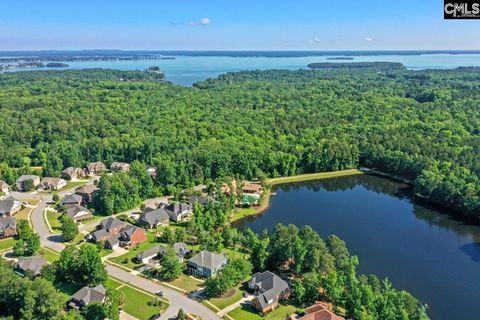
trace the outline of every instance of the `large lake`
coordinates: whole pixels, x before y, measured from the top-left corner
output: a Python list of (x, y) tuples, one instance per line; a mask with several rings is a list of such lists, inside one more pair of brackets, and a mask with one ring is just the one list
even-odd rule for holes
[(281, 185), (276, 188), (277, 196), (271, 198), (271, 206), (263, 215), (245, 220), (241, 224), (257, 232), (272, 228), (276, 223), (294, 224), (300, 227), (310, 225), (324, 237), (334, 233), (345, 240), (352, 254), (358, 255), (360, 262), (359, 273), (373, 273), (382, 278), (388, 277), (396, 288), (409, 291), (430, 307), (429, 314), (432, 319), (448, 320), (459, 319), (480, 319), (480, 227), (466, 225), (451, 219), (446, 215), (412, 203), (408, 195), (409, 188), (405, 185), (377, 177), (365, 175), (357, 175), (315, 181)]
[[(216, 77), (222, 73), (246, 70), (285, 69), (294, 70), (307, 67), (308, 63), (319, 62), (365, 62), (378, 61), (401, 62), (408, 68), (414, 70), (434, 68), (439, 69), (447, 69), (462, 66), (480, 66), (480, 54), (413, 54), (363, 55), (352, 55), (355, 60), (327, 60), (329, 55), (293, 56), (278, 57), (270, 56), (240, 56), (236, 57), (225, 55), (214, 56), (210, 55), (203, 56), (199, 55), (192, 56), (176, 54), (174, 60), (146, 60), (110, 61), (66, 62), (70, 69), (97, 68), (105, 68), (125, 70), (144, 70), (153, 65), (159, 66), (165, 73), (167, 80), (177, 84), (189, 86), (198, 81)], [(15, 71), (22, 71), (39, 70), (33, 67), (26, 69), (15, 69)], [(339, 56), (333, 54), (330, 56)]]

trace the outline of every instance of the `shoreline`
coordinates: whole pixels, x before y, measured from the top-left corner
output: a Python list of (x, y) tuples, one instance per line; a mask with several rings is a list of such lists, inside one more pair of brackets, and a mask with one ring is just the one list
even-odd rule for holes
[(288, 183), (299, 182), (324, 179), (337, 177), (366, 174), (364, 172), (358, 169), (348, 169), (346, 170), (330, 171), (324, 172), (304, 174), (283, 177), (271, 178), (266, 179), (266, 183), (270, 186), (270, 188), (264, 190), (264, 194), (262, 194), (262, 200), (260, 205), (247, 208), (242, 208), (233, 214), (230, 220), (230, 225), (240, 221), (245, 218), (259, 216), (270, 207), (270, 200), (272, 196), (271, 191), (271, 187)]

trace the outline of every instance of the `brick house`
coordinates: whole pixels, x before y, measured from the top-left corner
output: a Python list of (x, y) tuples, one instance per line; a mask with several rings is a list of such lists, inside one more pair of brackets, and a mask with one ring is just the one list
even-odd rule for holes
[(88, 175), (93, 176), (95, 175), (99, 175), (108, 168), (106, 166), (103, 162), (92, 162), (87, 166), (87, 170)]
[(258, 272), (254, 274), (248, 284), (249, 289), (254, 293), (255, 297), (252, 302), (253, 307), (263, 313), (267, 313), (278, 307), (279, 302), (290, 297), (290, 291), (288, 283), (275, 274), (269, 271), (266, 271), (261, 273)]
[(12, 217), (7, 217), (5, 218), (0, 218), (0, 239), (11, 237), (17, 236), (16, 219)]
[(63, 188), (67, 185), (67, 181), (61, 178), (51, 177), (46, 177), (41, 180), (40, 186), (39, 184), (39, 189), (48, 190), (58, 190)]
[(77, 167), (68, 167), (61, 172), (62, 176), (62, 178), (67, 179), (73, 181), (78, 180), (86, 176), (86, 175), (85, 171), (81, 168)]

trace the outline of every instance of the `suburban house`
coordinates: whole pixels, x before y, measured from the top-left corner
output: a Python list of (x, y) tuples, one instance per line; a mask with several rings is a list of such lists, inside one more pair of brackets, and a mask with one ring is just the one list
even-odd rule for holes
[(83, 199), (83, 203), (86, 204), (91, 203), (93, 200), (95, 193), (98, 189), (95, 185), (91, 184), (89, 185), (85, 185), (80, 187), (75, 190), (75, 194), (81, 196)]
[(152, 248), (146, 250), (140, 253), (136, 256), (136, 260), (140, 262), (145, 264), (149, 263), (152, 259), (159, 259), (164, 255), (167, 250), (167, 248), (162, 245), (159, 245)]
[(119, 247), (123, 247), (134, 246), (144, 242), (148, 239), (143, 229), (131, 225), (127, 225), (121, 232), (110, 237), (106, 239), (105, 243), (105, 247), (108, 249), (113, 250)]
[(5, 199), (1, 200), (0, 201), (0, 217), (8, 216), (12, 216), (19, 211), (22, 207), (22, 203), (18, 200), (10, 196)]
[(244, 181), (242, 185), (242, 192), (248, 194), (259, 194), (261, 191), (261, 184)]
[(17, 236), (16, 219), (12, 217), (7, 217), (5, 218), (0, 218), (0, 239), (11, 237)]
[(29, 190), (24, 190), (25, 185), (26, 181), (31, 181), (33, 189), (34, 188), (36, 188), (40, 183), (40, 177), (36, 175), (21, 175), (16, 181), (16, 186), (17, 190), (22, 191), (31, 191)]
[(115, 218), (111, 217), (100, 222), (98, 226), (96, 231), (92, 233), (92, 238), (94, 242), (104, 241), (113, 236), (117, 235), (122, 229), (126, 227), (127, 223)]
[(101, 284), (94, 287), (90, 287), (86, 286), (82, 288), (74, 294), (68, 304), (68, 307), (72, 309), (81, 309), (89, 305), (90, 303), (95, 302), (104, 303), (106, 296), (106, 289)]
[(15, 267), (16, 270), (24, 275), (29, 275), (36, 276), (40, 275), (42, 268), (48, 264), (48, 263), (43, 257), (35, 255), (36, 256), (24, 257), (19, 257)]
[(148, 229), (152, 229), (156, 228), (160, 226), (168, 225), (169, 221), (169, 214), (163, 208), (155, 209), (147, 208), (145, 212), (141, 215), (137, 221), (137, 224), (142, 227)]
[(86, 175), (85, 171), (81, 168), (77, 167), (68, 167), (61, 172), (62, 178), (67, 179), (73, 181), (78, 180), (86, 176)]
[(220, 269), (226, 265), (227, 261), (226, 255), (213, 253), (207, 250), (203, 250), (188, 260), (187, 265), (187, 269), (190, 274), (201, 277), (209, 277), (215, 275)]
[(5, 193), (3, 194), (8, 194), (9, 192), (9, 185), (5, 182), (6, 181), (0, 180), (0, 192)]
[(288, 283), (270, 271), (266, 271), (261, 273), (258, 272), (254, 274), (248, 284), (249, 289), (253, 291), (255, 296), (251, 304), (260, 312), (265, 313), (269, 312), (277, 307), (280, 301), (288, 298), (290, 294), (290, 291)]
[(198, 196), (194, 195), (187, 198), (188, 202), (191, 207), (196, 203), (202, 205), (204, 205), (210, 202), (214, 203), (217, 202), (213, 197), (209, 196), (206, 197), (202, 196)]
[(157, 169), (158, 168), (154, 167), (147, 165), (146, 168), (146, 172), (152, 177), (156, 177), (157, 175)]
[(190, 253), (190, 250), (188, 249), (186, 244), (182, 242), (177, 242), (173, 244), (173, 248), (176, 254), (180, 261), (183, 262), (184, 259), (186, 255)]
[(188, 217), (192, 213), (192, 209), (190, 205), (183, 203), (177, 203), (167, 204), (163, 203), (159, 205), (159, 208), (164, 209), (167, 213), (170, 219), (174, 221), (179, 221), (183, 220)]
[(76, 194), (67, 194), (69, 195), (65, 195), (65, 196), (60, 203), (60, 205), (64, 206), (75, 205), (81, 205), (83, 200), (84, 199), (80, 196)]
[(330, 311), (327, 307), (327, 306), (321, 303), (316, 304), (309, 307), (304, 310), (304, 314), (301, 316), (297, 316), (290, 319), (294, 320), (345, 320), (345, 318), (339, 316)]
[(110, 170), (113, 172), (129, 172), (130, 168), (130, 166), (128, 163), (120, 162), (113, 162), (110, 167)]
[(88, 175), (92, 176), (99, 175), (108, 168), (106, 166), (104, 163), (100, 162), (91, 162), (87, 167), (87, 171)]
[(67, 205), (65, 214), (71, 218), (76, 222), (92, 219), (93, 215), (91, 211), (84, 207), (77, 204), (73, 204), (75, 205)]
[(237, 184), (236, 180), (232, 178), (227, 178), (230, 180), (227, 182), (223, 183), (221, 188), (220, 191), (221, 193), (230, 195), (235, 194), (236, 194), (237, 190)]
[(61, 178), (50, 177), (46, 177), (41, 180), (40, 186), (39, 184), (39, 189), (48, 190), (58, 190), (63, 188), (67, 185), (67, 181)]

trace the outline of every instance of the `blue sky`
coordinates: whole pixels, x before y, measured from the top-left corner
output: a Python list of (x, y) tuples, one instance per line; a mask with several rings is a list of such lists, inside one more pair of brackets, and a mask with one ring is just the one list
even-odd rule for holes
[(224, 0), (167, 1), (139, 0), (133, 1), (93, 0), (0, 0), (0, 50), (89, 49), (201, 50), (383, 50), (410, 49), (480, 49), (480, 20), (443, 20), (443, 1), (439, 0), (363, 0), (326, 1), (322, 0), (242, 0), (238, 1)]

